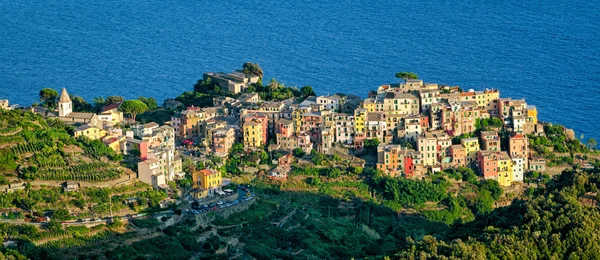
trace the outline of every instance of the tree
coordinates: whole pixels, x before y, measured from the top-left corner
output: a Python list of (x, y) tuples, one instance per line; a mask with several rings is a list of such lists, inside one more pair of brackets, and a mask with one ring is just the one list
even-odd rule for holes
[(78, 96), (71, 96), (71, 98), (73, 106), (73, 110), (79, 112), (88, 112), (93, 110), (93, 106), (85, 101), (82, 97)]
[(57, 99), (58, 97), (58, 93), (56, 90), (49, 88), (44, 88), (39, 92), (40, 102), (41, 102), (47, 107), (48, 107), (52, 108), (56, 106)]
[(145, 112), (148, 108), (146, 104), (139, 100), (127, 100), (122, 103), (119, 109), (126, 114), (129, 114), (133, 121), (134, 122), (135, 122), (135, 118), (137, 114), (140, 114)]
[(408, 72), (398, 72), (397, 74), (396, 72), (396, 77), (402, 79), (406, 81), (406, 80), (411, 79), (418, 79), (418, 75), (414, 74), (416, 73)]
[(106, 99), (106, 103), (107, 105), (120, 103), (123, 102), (124, 102), (124, 98), (121, 96), (108, 96)]
[(378, 148), (376, 147), (380, 144), (380, 140), (379, 142), (378, 138), (374, 138), (370, 139), (366, 139), (364, 142), (364, 147), (367, 149), (371, 149)]
[(316, 96), (316, 94), (311, 86), (303, 86), (300, 90), (301, 96), (302, 98), (306, 98), (310, 96)]
[(152, 97), (146, 98), (142, 96), (141, 95), (138, 99), (143, 102), (143, 103), (147, 105), (148, 109), (148, 110), (152, 111), (156, 110), (158, 106), (157, 105), (157, 101), (153, 98)]
[(272, 78), (268, 85), (268, 88), (269, 92), (274, 92), (280, 89), (284, 88), (283, 84), (282, 84), (273, 78)]
[(596, 147), (597, 143), (597, 142), (594, 138), (590, 138), (587, 143), (590, 149), (594, 149)]
[(68, 210), (64, 209), (58, 209), (53, 212), (52, 219), (55, 219), (61, 221), (70, 219), (70, 215)]
[(313, 149), (311, 152), (311, 161), (316, 165), (321, 165), (325, 158), (325, 156), (321, 153), (320, 153)]
[(298, 158), (303, 158), (306, 153), (302, 150), (304, 149), (298, 148), (297, 148), (293, 150), (293, 155)]
[(106, 101), (104, 97), (94, 97), (92, 101), (93, 106), (95, 111), (99, 111), (105, 106), (107, 101)]
[(258, 64), (250, 62), (247, 62), (243, 64), (242, 71), (245, 75), (250, 76), (257, 76), (260, 78), (264, 77), (263, 76), (263, 71), (261, 67)]

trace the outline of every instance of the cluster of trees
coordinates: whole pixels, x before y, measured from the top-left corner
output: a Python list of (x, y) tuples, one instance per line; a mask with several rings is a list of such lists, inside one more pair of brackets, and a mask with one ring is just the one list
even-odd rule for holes
[(474, 256), (489, 259), (533, 259), (595, 259), (600, 258), (600, 240), (598, 236), (600, 229), (600, 211), (595, 205), (597, 199), (592, 197), (592, 203), (583, 203), (586, 196), (597, 193), (600, 179), (596, 173), (592, 174), (567, 170), (558, 177), (549, 182), (546, 188), (537, 189), (533, 198), (526, 200), (516, 200), (510, 206), (497, 209), (487, 214), (478, 216), (475, 221), (453, 226), (448, 235), (440, 239), (431, 236), (427, 236), (420, 240), (410, 241), (410, 246), (396, 256), (403, 258), (438, 258), (443, 257), (470, 258)]
[(247, 75), (250, 76), (258, 76), (259, 78), (263, 78), (263, 71), (261, 67), (258, 64), (250, 62), (247, 62), (243, 64), (242, 68), (242, 72)]
[(495, 117), (490, 117), (492, 118), (476, 119), (475, 124), (475, 128), (479, 130), (483, 129), (484, 130), (488, 129), (491, 127), (495, 128), (499, 128), (503, 127), (503, 123), (502, 119)]
[[(314, 96), (315, 92), (311, 86), (305, 86), (299, 89), (296, 87), (288, 87), (272, 78), (267, 85), (263, 85), (262, 76), (263, 78), (263, 70), (258, 64), (247, 62), (242, 66), (242, 72), (247, 75), (259, 77), (259, 81), (248, 86), (247, 92), (254, 93), (258, 93), (262, 100), (271, 101), (279, 101), (291, 98), (305, 98), (309, 96)], [(218, 96), (225, 96), (235, 98), (240, 94), (234, 94), (223, 88), (218, 85), (209, 78), (205, 80), (198, 80), (194, 86), (192, 91), (185, 92), (175, 99), (187, 106), (208, 107), (213, 105), (213, 97)]]
[[(591, 148), (595, 147), (595, 140), (592, 138), (588, 139), (588, 147), (578, 140), (576, 139), (568, 139), (561, 125), (553, 125), (551, 126), (545, 126), (546, 136), (540, 136), (528, 135), (530, 145), (533, 150), (546, 157), (549, 161), (549, 165), (556, 165), (567, 164), (572, 165), (574, 162), (573, 154), (580, 153), (589, 153)], [(556, 153), (570, 153), (568, 157), (563, 156), (561, 157), (557, 156)]]
[(397, 74), (396, 72), (396, 77), (402, 79), (406, 81), (406, 80), (411, 79), (418, 79), (418, 75), (412, 72), (398, 72)]
[(269, 157), (268, 153), (263, 150), (257, 151), (246, 151), (241, 143), (237, 143), (229, 150), (229, 160), (225, 163), (224, 170), (228, 173), (234, 174), (238, 175), (242, 173), (240, 166), (251, 166), (255, 167), (258, 166), (257, 162), (264, 164), (270, 164)]
[[(70, 95), (73, 105), (73, 111), (80, 112), (85, 112), (100, 113), (103, 107), (114, 104), (121, 104), (119, 110), (128, 115), (135, 121), (135, 116), (148, 111), (156, 111), (158, 108), (157, 100), (152, 97), (145, 97), (141, 96), (137, 99), (126, 100), (121, 96), (95, 97), (91, 103), (89, 103), (80, 96)], [(57, 104), (59, 94), (56, 90), (49, 88), (43, 88), (39, 94), (41, 105), (50, 108), (55, 108)]]
[(398, 178), (393, 178), (385, 176), (375, 176), (373, 187), (377, 192), (377, 193), (382, 195), (384, 199), (393, 201), (405, 206), (422, 205), (427, 201), (438, 202), (447, 197), (448, 195), (446, 191), (449, 185), (443, 178), (436, 181), (424, 180), (418, 180)]

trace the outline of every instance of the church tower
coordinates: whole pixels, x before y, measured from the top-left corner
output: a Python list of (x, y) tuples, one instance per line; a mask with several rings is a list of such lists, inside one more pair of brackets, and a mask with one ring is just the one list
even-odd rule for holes
[(65, 88), (63, 88), (59, 100), (58, 105), (59, 113), (59, 117), (64, 117), (68, 115), (72, 112), (72, 102)]

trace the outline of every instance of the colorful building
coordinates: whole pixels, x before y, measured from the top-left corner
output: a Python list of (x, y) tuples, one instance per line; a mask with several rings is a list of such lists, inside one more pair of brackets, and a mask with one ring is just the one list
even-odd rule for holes
[(363, 108), (359, 108), (354, 111), (355, 129), (356, 133), (364, 133), (364, 127), (367, 115), (367, 110)]
[(524, 158), (524, 163), (526, 169), (528, 165), (529, 149), (529, 144), (527, 136), (526, 136), (522, 134), (513, 133), (509, 138), (509, 144), (508, 151), (510, 156), (513, 157)]
[(480, 149), (480, 147), (479, 142), (477, 138), (466, 138), (461, 140), (461, 145), (465, 148), (466, 156), (466, 161), (467, 165), (471, 165), (471, 163), (475, 162), (477, 157), (477, 153)]
[(536, 124), (538, 123), (538, 112), (536, 107), (532, 105), (528, 105), (527, 108), (527, 114), (528, 122), (535, 125)]
[(498, 158), (498, 183), (502, 186), (511, 186), (511, 185), (513, 181), (513, 162), (506, 152), (500, 152)]
[(481, 131), (480, 134), (481, 144), (482, 150), (499, 151), (501, 150), (500, 138), (497, 132), (493, 131)]
[(196, 191), (195, 196), (200, 198), (209, 196), (213, 196), (220, 192), (221, 184), (222, 186), (222, 181), (221, 172), (219, 171), (208, 169), (201, 170), (192, 170), (192, 186)]
[(262, 117), (258, 115), (254, 115), (244, 118), (242, 129), (244, 147), (248, 148), (250, 147), (257, 148), (262, 146), (266, 144), (267, 140), (268, 125), (268, 121), (266, 117)]
[(477, 156), (478, 168), (481, 175), (486, 179), (491, 179), (498, 180), (498, 151), (488, 150), (481, 150), (483, 151), (478, 151)]
[(74, 131), (74, 136), (75, 138), (82, 137), (86, 137), (91, 140), (97, 140), (102, 138), (106, 135), (106, 131), (97, 127), (90, 125), (86, 124), (76, 128)]
[(432, 166), (438, 164), (437, 147), (437, 140), (432, 134), (428, 133), (423, 133), (425, 134), (417, 136), (417, 149), (422, 156), (422, 162), (423, 166)]
[(213, 151), (218, 156), (224, 157), (228, 155), (230, 149), (232, 148), (236, 141), (236, 133), (235, 128), (231, 127), (229, 128), (221, 128), (216, 130), (212, 136), (213, 141), (212, 139)]

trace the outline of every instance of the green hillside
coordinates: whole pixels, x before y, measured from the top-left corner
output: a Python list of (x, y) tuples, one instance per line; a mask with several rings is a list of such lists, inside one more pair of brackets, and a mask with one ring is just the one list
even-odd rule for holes
[(70, 133), (74, 129), (55, 119), (45, 119), (38, 115), (28, 112), (15, 110), (11, 111), (0, 110), (0, 172), (4, 183), (8, 179), (20, 178), (26, 180), (46, 180), (65, 181), (69, 180), (82, 181), (103, 181), (117, 178), (125, 171), (117, 163), (123, 158), (98, 140), (75, 139)]

